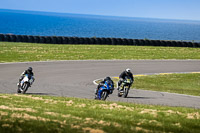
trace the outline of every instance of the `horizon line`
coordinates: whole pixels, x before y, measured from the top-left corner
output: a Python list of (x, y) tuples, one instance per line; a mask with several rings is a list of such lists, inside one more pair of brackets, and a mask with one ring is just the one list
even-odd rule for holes
[(150, 19), (165, 20), (169, 20), (184, 21), (196, 21), (200, 22), (200, 20), (198, 19), (194, 20), (196, 19), (181, 19), (175, 18), (177, 19), (171, 18), (164, 18), (148, 17), (140, 17), (126, 16), (122, 16), (108, 15), (92, 14), (88, 14), (74, 13), (60, 12), (46, 11), (30, 10), (14, 9), (0, 8), (0, 10), (5, 10), (9, 11), (8, 10), (12, 11), (16, 11), (29, 12), (41, 13), (45, 13), (50, 14), (50, 13), (57, 14), (64, 14), (62, 15), (66, 14), (81, 15), (95, 16), (104, 17), (110, 17), (123, 18), (127, 18), (131, 19), (131, 18), (146, 19)]

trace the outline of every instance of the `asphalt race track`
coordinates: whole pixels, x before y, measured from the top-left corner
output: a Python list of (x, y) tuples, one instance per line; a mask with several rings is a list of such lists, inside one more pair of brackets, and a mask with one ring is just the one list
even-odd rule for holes
[[(92, 99), (94, 98), (94, 90), (96, 86), (93, 82), (94, 80), (106, 77), (107, 76), (115, 77), (119, 75), (125, 68), (130, 68), (134, 74), (150, 74), (157, 73), (180, 72), (200, 72), (200, 60), (124, 60), (101, 60), (97, 61), (91, 60), (93, 61), (62, 61), (40, 62), (16, 63), (0, 63), (0, 93), (7, 93), (12, 94), (16, 93), (17, 87), (16, 85), (21, 73), (31, 65), (35, 74), (35, 82), (32, 86), (27, 92), (27, 94), (40, 95), (48, 95), (70, 97), (76, 97)], [(194, 96), (190, 96), (178, 94), (174, 94), (162, 92), (139, 90), (134, 89), (129, 92), (128, 98), (118, 98), (116, 89), (113, 94), (108, 97), (107, 101), (112, 101), (129, 102), (147, 104), (161, 105), (190, 107), (195, 108), (200, 108), (200, 97)], [(135, 80), (135, 85), (137, 82)]]

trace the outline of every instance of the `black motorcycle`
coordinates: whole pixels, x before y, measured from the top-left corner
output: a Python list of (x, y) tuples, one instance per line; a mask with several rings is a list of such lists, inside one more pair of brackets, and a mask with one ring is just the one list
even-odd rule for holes
[(125, 78), (122, 82), (122, 83), (119, 87), (118, 93), (118, 97), (122, 97), (121, 96), (125, 98), (126, 98), (129, 92), (130, 86), (132, 85), (133, 81), (128, 75), (126, 78), (125, 76)]

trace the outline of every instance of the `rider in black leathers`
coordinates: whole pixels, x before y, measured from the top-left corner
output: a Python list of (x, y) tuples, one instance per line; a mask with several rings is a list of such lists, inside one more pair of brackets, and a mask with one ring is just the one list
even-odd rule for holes
[[(111, 81), (113, 85), (114, 85), (114, 84), (111, 78), (110, 77), (106, 77), (103, 81), (100, 82), (95, 90), (95, 95), (97, 95), (99, 88), (103, 86), (104, 85), (106, 81)], [(111, 92), (112, 93), (114, 89), (114, 86)]]
[[(19, 87), (21, 80), (22, 82), (23, 77), (24, 79), (25, 74), (27, 74), (32, 77), (33, 75), (34, 77), (34, 74), (32, 70), (33, 70), (32, 67), (30, 67), (22, 73), (20, 79), (19, 78), (19, 83), (17, 84)], [(34, 80), (34, 79), (33, 78), (33, 80)]]
[(120, 74), (118, 84), (118, 89), (117, 87), (118, 91), (121, 84), (127, 75), (128, 76), (132, 79), (133, 82), (134, 80), (133, 74), (132, 74), (130, 69), (128, 68)]

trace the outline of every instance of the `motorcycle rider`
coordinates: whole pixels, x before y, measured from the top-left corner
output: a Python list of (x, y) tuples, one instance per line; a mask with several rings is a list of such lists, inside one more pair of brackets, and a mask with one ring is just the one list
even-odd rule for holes
[(118, 84), (117, 90), (119, 90), (121, 83), (122, 85), (123, 80), (125, 80), (125, 77), (128, 76), (132, 79), (133, 82), (134, 80), (134, 78), (132, 73), (130, 69), (128, 68), (120, 74)]
[[(21, 81), (22, 81), (25, 75), (26, 74), (27, 74), (32, 77), (33, 76), (34, 76), (33, 70), (32, 67), (28, 67), (28, 69), (24, 71), (21, 75), (20, 80), (19, 78), (19, 83), (17, 85), (19, 86)], [(33, 77), (33, 83), (35, 79)], [(31, 87), (31, 86), (30, 85), (30, 87)]]
[[(114, 85), (114, 84), (111, 78), (110, 77), (106, 77), (103, 81), (100, 82), (95, 90), (95, 95), (97, 95), (99, 88), (103, 86), (107, 80), (108, 81), (109, 81)], [(114, 89), (114, 86), (113, 87), (111, 93), (111, 95)]]

